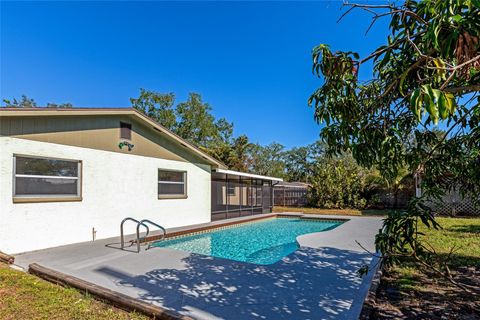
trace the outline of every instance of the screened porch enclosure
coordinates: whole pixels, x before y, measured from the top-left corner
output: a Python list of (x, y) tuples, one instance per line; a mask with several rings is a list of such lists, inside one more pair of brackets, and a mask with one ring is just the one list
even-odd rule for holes
[(212, 172), (211, 198), (212, 221), (224, 219), (272, 212), (273, 204), (273, 184), (276, 182), (265, 177), (254, 175), (250, 175), (242, 173), (235, 174), (235, 172), (230, 173), (226, 173), (227, 170), (221, 170), (224, 172)]

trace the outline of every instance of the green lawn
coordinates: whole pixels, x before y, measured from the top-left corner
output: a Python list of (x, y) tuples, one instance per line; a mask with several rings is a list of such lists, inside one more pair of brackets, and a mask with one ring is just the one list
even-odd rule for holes
[(449, 264), (454, 267), (467, 266), (473, 266), (480, 267), (480, 218), (437, 218), (437, 222), (443, 227), (439, 230), (428, 229), (422, 226), (421, 231), (425, 233), (423, 239), (433, 247), (438, 254), (447, 255), (453, 247), (453, 253)]
[[(449, 266), (454, 270), (464, 267), (473, 267), (480, 270), (480, 218), (436, 218), (437, 222), (443, 227), (439, 230), (429, 229), (422, 225), (420, 231), (424, 233), (423, 240), (432, 246), (436, 252), (444, 258), (448, 258), (447, 257), (453, 247), (453, 251), (448, 261)], [(408, 290), (413, 289), (422, 290), (421, 277), (426, 276), (412, 264), (405, 263), (401, 266), (395, 267), (392, 271), (396, 273), (398, 277), (398, 285), (400, 289)]]
[(81, 293), (74, 289), (62, 287), (45, 281), (32, 275), (12, 269), (4, 264), (0, 263), (0, 319), (89, 319), (93, 320), (100, 319), (149, 319), (139, 314), (126, 312), (103, 303)]

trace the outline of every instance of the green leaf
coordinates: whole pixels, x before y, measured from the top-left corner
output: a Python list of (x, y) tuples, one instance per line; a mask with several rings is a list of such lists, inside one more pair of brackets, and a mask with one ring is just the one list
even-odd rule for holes
[(442, 91), (438, 99), (438, 106), (440, 117), (441, 119), (445, 119), (448, 117), (449, 113), (449, 109), (445, 95)]
[(439, 124), (438, 123), (439, 115), (438, 109), (436, 106), (434, 101), (435, 99), (434, 93), (432, 88), (430, 84), (426, 84), (422, 86), (422, 89), (424, 93), (424, 99), (425, 107), (435, 125)]
[(456, 109), (456, 103), (454, 95), (451, 93), (445, 93), (444, 96), (445, 94), (446, 103), (449, 114), (453, 115)]
[(440, 80), (446, 80), (446, 75), (445, 62), (440, 58), (435, 58), (433, 61), (437, 69), (436, 70)]
[(418, 88), (413, 91), (411, 96), (410, 99), (410, 103), (411, 109), (414, 113), (416, 116), (418, 121), (421, 121), (421, 115), (422, 111), (421, 104), (421, 94), (420, 88)]
[(457, 14), (453, 16), (452, 15), (451, 19), (456, 22), (458, 23), (463, 21), (463, 19), (461, 15)]
[(434, 97), (434, 102), (437, 103), (438, 103), (439, 100), (441, 95), (442, 95), (442, 91), (441, 91), (437, 89), (431, 89), (432, 96)]
[(439, 48), (439, 44), (438, 40), (441, 29), (441, 24), (439, 24), (439, 26), (438, 24), (434, 30), (434, 40), (435, 48), (437, 49)]

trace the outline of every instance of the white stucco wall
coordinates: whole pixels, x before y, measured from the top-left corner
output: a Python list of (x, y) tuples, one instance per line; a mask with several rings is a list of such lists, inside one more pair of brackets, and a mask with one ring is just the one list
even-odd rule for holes
[[(17, 253), (74, 243), (92, 240), (92, 227), (97, 231), (97, 239), (119, 236), (119, 224), (123, 218), (129, 216), (139, 219), (146, 218), (158, 223), (166, 228), (208, 222), (211, 217), (210, 207), (211, 205), (210, 166), (176, 161), (132, 155), (7, 137), (0, 137), (0, 250), (9, 253)], [(82, 194), (84, 199), (79, 202), (17, 203), (12, 202), (13, 154), (55, 157), (83, 161)], [(187, 170), (187, 199), (157, 199), (157, 173), (159, 168), (182, 170)], [(134, 233), (134, 226), (126, 224), (126, 233)]]

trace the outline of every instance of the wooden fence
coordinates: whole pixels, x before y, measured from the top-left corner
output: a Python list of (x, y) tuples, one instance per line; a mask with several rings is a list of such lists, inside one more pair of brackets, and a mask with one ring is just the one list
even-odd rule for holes
[(298, 207), (302, 207), (307, 205), (307, 198), (308, 186), (288, 186), (282, 185), (280, 186), (276, 186), (273, 188), (274, 194), (274, 206), (283, 206)]

